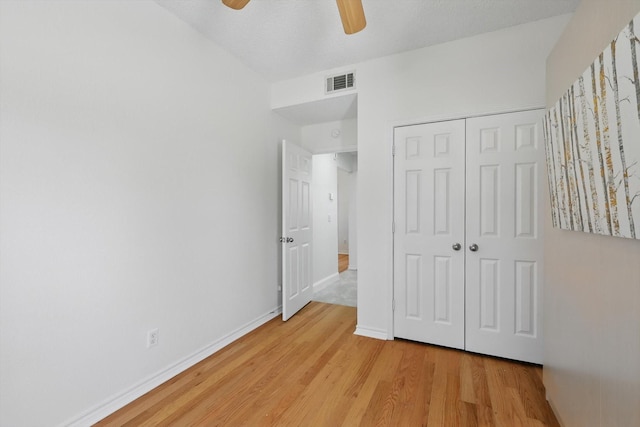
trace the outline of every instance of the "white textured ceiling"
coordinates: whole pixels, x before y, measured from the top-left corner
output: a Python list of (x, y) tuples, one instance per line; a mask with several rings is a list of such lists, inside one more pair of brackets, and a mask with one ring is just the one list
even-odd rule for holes
[(374, 58), (449, 41), (574, 11), (580, 0), (362, 0), (368, 26), (358, 34), (344, 35), (336, 3), (332, 0), (252, 0), (244, 9), (237, 11), (225, 7), (220, 0), (154, 0), (159, 4), (188, 23), (270, 81), (277, 81), (355, 63)]

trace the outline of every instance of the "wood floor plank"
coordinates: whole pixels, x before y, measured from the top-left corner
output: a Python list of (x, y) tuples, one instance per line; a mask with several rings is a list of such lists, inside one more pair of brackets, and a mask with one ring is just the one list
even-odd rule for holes
[[(383, 346), (379, 343), (374, 343), (367, 339), (352, 341), (357, 344), (346, 351), (355, 357), (350, 358), (348, 366), (345, 367), (346, 373), (338, 374), (340, 379), (333, 388), (328, 389), (322, 404), (303, 421), (303, 425), (340, 425), (345, 418), (348, 411), (350, 410), (354, 400), (358, 397), (358, 391), (368, 376), (372, 368), (376, 358)], [(365, 345), (372, 347), (370, 348), (362, 349), (363, 340)], [(337, 357), (344, 357), (340, 355)]]
[[(220, 386), (198, 400), (198, 410), (190, 411), (172, 419), (171, 422), (181, 425), (228, 425), (227, 420), (235, 415), (235, 412), (253, 401), (264, 387), (281, 373), (281, 368), (290, 355), (302, 350), (301, 345), (294, 345), (287, 351), (267, 351), (255, 359), (256, 363), (253, 369), (246, 369), (242, 371), (235, 370), (229, 374), (228, 381), (220, 382)], [(271, 367), (265, 371), (261, 370), (262, 365)]]
[(426, 391), (428, 386), (430, 393), (430, 382), (426, 385), (429, 375), (425, 371), (428, 367), (425, 361), (428, 355), (423, 351), (422, 345), (415, 343), (411, 343), (407, 348), (399, 369), (396, 375), (402, 386), (399, 389), (398, 404), (391, 421), (391, 425), (408, 425), (418, 419), (426, 422), (428, 407), (424, 402), (428, 402)]
[(347, 254), (338, 254), (338, 272), (341, 273), (347, 270), (349, 265), (349, 255)]
[(447, 378), (448, 378), (447, 371), (446, 355), (450, 353), (444, 348), (442, 353), (439, 352), (436, 357), (436, 362), (433, 376), (432, 391), (430, 398), (430, 403), (428, 419), (428, 425), (432, 426), (445, 425), (445, 420), (446, 416), (445, 411), (446, 402)]
[(541, 378), (537, 372), (542, 370), (538, 367), (533, 367), (526, 365), (515, 365), (514, 372), (517, 377), (518, 393), (520, 395), (527, 416), (544, 424), (560, 427), (557, 421), (550, 411), (545, 399), (545, 390), (542, 384)]
[(423, 426), (534, 427), (559, 426), (544, 396), (540, 367), (402, 340), (381, 341), (355, 335), (356, 308), (313, 302), (287, 322), (274, 319), (182, 373), (101, 421), (97, 426), (237, 426), (285, 426), (289, 425), (338, 426)]
[(511, 408), (511, 405), (508, 399), (508, 387), (504, 384), (501, 365), (494, 359), (488, 358), (484, 360), (485, 373), (487, 380), (488, 389), (494, 416), (495, 424), (500, 427), (504, 426), (507, 427), (505, 423), (508, 419), (514, 421)]
[(468, 354), (464, 354), (461, 359), (460, 372), (460, 397), (462, 401), (473, 404), (477, 404), (475, 393), (473, 369), (472, 357)]
[(478, 417), (476, 408), (475, 404), (470, 403), (461, 400), (457, 402), (460, 408), (460, 423), (459, 425), (467, 427), (478, 427)]
[(484, 362), (483, 358), (477, 355), (470, 355), (469, 357), (472, 368), (472, 380), (475, 400), (473, 403), (479, 406), (484, 406), (490, 408), (492, 407), (491, 402), (491, 398), (489, 392)]
[(357, 398), (347, 415), (342, 425), (363, 425), (367, 421), (371, 423), (377, 417), (378, 409), (373, 402), (376, 402), (379, 397), (376, 393), (379, 389), (381, 383), (390, 383), (394, 373), (402, 357), (402, 353), (398, 350), (398, 346), (388, 346), (386, 342), (369, 376), (362, 386)]
[(461, 419), (462, 406), (461, 393), (461, 363), (464, 353), (456, 350), (448, 350), (447, 361), (447, 378), (445, 406), (445, 425), (463, 425)]
[(476, 412), (478, 427), (492, 427), (496, 426), (494, 418), (493, 409), (490, 407), (482, 405), (476, 405)]
[[(228, 361), (225, 370), (217, 370), (208, 374), (203, 380), (197, 379), (190, 384), (190, 388), (181, 392), (176, 396), (170, 396), (166, 401), (160, 402), (144, 414), (144, 417), (136, 417), (129, 422), (133, 426), (155, 426), (163, 424), (171, 425), (186, 415), (194, 416), (200, 412), (207, 411), (225, 394), (236, 389), (251, 379), (260, 365), (269, 363), (270, 357), (274, 352), (279, 352), (286, 348), (278, 344), (276, 340), (267, 340), (253, 346), (254, 352), (249, 351)], [(179, 412), (178, 408), (183, 408)]]
[(350, 374), (349, 369), (353, 366), (352, 362), (354, 355), (347, 352), (341, 349), (336, 352), (318, 372), (313, 378), (312, 382), (299, 395), (295, 402), (290, 405), (282, 418), (285, 424), (294, 425), (314, 425), (310, 422), (317, 416), (323, 417), (330, 413), (330, 404), (327, 400), (332, 401), (337, 397), (333, 393), (339, 393), (339, 390), (344, 387), (344, 381), (347, 381), (353, 373)]
[[(248, 405), (249, 410), (237, 411), (236, 416), (229, 419), (229, 425), (238, 425), (248, 421), (247, 424), (252, 425), (257, 425), (268, 420), (272, 424), (281, 418), (283, 413), (290, 408), (293, 401), (297, 400), (308, 385), (291, 379), (296, 377), (296, 372), (290, 372), (283, 370), (282, 376), (270, 384), (268, 389), (264, 389), (257, 398), (252, 405)], [(290, 389), (292, 393), (287, 393), (285, 400), (290, 403), (279, 402), (276, 404), (270, 404), (276, 392), (283, 389)], [(306, 354), (300, 353), (300, 367), (306, 357), (311, 356)], [(256, 416), (261, 413), (261, 410), (266, 413), (261, 417)], [(255, 419), (255, 423), (251, 422)], [(274, 410), (273, 406), (277, 407)]]
[(407, 411), (400, 421), (398, 425), (416, 425), (425, 426), (428, 424), (428, 420), (431, 404), (431, 397), (433, 390), (433, 383), (435, 368), (435, 363), (431, 357), (431, 359), (427, 357), (422, 365), (421, 375), (419, 379), (420, 384), (418, 392), (415, 394), (415, 398), (413, 404), (413, 408), (411, 412)]
[[(242, 423), (248, 420), (246, 424), (252, 425), (254, 419), (256, 425), (277, 425), (286, 412), (291, 411), (292, 405), (297, 404), (303, 392), (308, 389), (313, 380), (341, 348), (345, 338), (352, 335), (353, 325), (351, 321), (343, 323), (337, 318), (332, 319), (333, 325), (327, 321), (328, 316), (321, 322), (317, 322), (316, 326), (325, 323), (325, 337), (314, 337), (314, 334), (305, 334), (311, 341), (298, 340), (305, 344), (305, 351), (296, 352), (295, 356), (284, 368), (295, 366), (293, 370), (284, 369), (285, 374), (280, 382), (274, 382), (258, 402), (253, 405), (257, 411), (240, 413), (238, 417), (229, 420), (230, 425)], [(327, 336), (326, 328), (333, 326), (333, 332)], [(256, 417), (255, 414), (260, 414), (259, 408), (263, 408), (264, 416)], [(321, 340), (319, 345), (313, 345), (317, 340)], [(344, 317), (340, 310), (334, 311)], [(277, 400), (278, 395), (283, 396)], [(350, 310), (348, 311), (350, 320)], [(283, 393), (283, 389), (288, 391)]]

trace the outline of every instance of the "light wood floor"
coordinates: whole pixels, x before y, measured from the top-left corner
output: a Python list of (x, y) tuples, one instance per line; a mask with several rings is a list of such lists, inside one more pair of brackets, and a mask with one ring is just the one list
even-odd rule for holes
[(349, 263), (349, 255), (347, 254), (338, 254), (338, 272), (341, 273), (346, 270), (348, 269)]
[(286, 323), (276, 318), (120, 410), (97, 425), (104, 426), (435, 426), (439, 427), (468, 426), (559, 426), (546, 401), (539, 367), (401, 340), (383, 341), (353, 335), (356, 318), (356, 308), (313, 302)]

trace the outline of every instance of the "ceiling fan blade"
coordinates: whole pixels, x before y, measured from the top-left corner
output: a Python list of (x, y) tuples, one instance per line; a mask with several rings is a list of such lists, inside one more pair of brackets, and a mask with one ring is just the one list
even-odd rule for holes
[(245, 7), (246, 5), (250, 0), (222, 0), (222, 3), (227, 6), (233, 9), (238, 10), (239, 10)]
[(348, 34), (353, 34), (358, 32), (365, 28), (366, 24), (366, 21), (362, 4), (362, 0), (336, 0), (340, 14), (345, 33)]

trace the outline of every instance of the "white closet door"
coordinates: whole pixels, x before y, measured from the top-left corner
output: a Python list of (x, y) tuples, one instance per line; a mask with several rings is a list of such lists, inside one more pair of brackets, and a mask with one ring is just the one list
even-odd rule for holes
[[(467, 119), (467, 151), (466, 198), (467, 202), (466, 279), (466, 349), (475, 352), (542, 364), (542, 320), (541, 311), (543, 267), (543, 247), (542, 243), (543, 217), (541, 194), (544, 176), (544, 147), (542, 139), (542, 110)], [(475, 252), (469, 248), (474, 244), (478, 246)]]
[[(464, 214), (465, 120), (459, 120), (397, 128), (394, 137), (395, 148), (394, 167), (394, 209), (395, 225), (394, 248), (394, 336), (456, 348), (464, 349)], [(463, 247), (458, 250), (452, 248), (456, 243)]]

